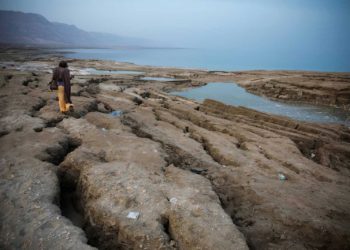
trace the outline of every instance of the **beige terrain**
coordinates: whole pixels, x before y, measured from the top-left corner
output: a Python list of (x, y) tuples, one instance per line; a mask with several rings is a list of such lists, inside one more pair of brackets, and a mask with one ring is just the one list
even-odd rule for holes
[[(76, 108), (66, 116), (59, 113), (55, 93), (49, 92), (48, 87), (52, 69), (62, 57), (49, 51), (25, 50), (1, 50), (0, 67), (0, 249), (268, 249), (350, 249), (350, 128), (344, 125), (301, 122), (240, 107), (229, 106), (213, 100), (206, 100), (202, 103), (170, 95), (167, 91), (204, 85), (208, 82), (236, 82), (253, 93), (287, 101), (334, 105), (350, 110), (350, 73), (291, 72), (285, 71), (212, 72), (200, 70), (149, 67), (123, 63), (89, 60), (70, 60), (69, 65), (73, 74), (72, 99)], [(142, 76), (175, 77), (174, 82), (141, 81), (139, 75), (119, 74), (91, 75), (86, 68), (106, 70), (128, 70), (143, 71)]]

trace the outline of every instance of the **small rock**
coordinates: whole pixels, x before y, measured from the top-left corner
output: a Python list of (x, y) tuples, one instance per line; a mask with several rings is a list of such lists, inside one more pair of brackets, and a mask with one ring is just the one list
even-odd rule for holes
[(311, 158), (313, 159), (316, 155), (313, 153), (311, 153)]
[(169, 244), (170, 244), (171, 247), (176, 248), (176, 242), (173, 240), (171, 240)]
[(103, 113), (107, 113), (110, 112), (106, 109), (104, 104), (103, 103), (99, 103), (97, 106), (98, 111)]
[(150, 92), (147, 91), (142, 93), (141, 92), (140, 96), (145, 99), (149, 98), (151, 96)]
[(201, 208), (201, 207), (197, 205), (197, 206), (194, 207), (191, 212), (191, 215), (195, 217), (199, 217), (203, 215), (204, 211), (203, 212), (203, 208)]
[(134, 96), (133, 101), (136, 105), (141, 105), (143, 102), (140, 98), (136, 97), (135, 98)]

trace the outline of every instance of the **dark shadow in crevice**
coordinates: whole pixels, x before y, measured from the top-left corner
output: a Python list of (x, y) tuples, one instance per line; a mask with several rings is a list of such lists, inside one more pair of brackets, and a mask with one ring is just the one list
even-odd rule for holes
[(46, 123), (45, 127), (47, 128), (56, 127), (56, 125), (64, 119), (64, 117), (59, 117), (55, 119), (53, 119), (46, 121)]
[[(83, 210), (81, 204), (81, 200), (77, 191), (76, 182), (70, 182), (65, 179), (65, 175), (61, 175), (59, 170), (57, 171), (57, 175), (59, 182), (59, 191), (52, 202), (59, 207), (61, 211), (61, 215), (65, 217), (72, 222), (73, 225), (82, 229), (86, 233), (84, 229), (85, 225)], [(39, 160), (51, 163), (57, 166), (61, 164), (69, 153), (73, 152), (77, 148), (81, 145), (81, 141), (70, 137), (66, 137), (60, 141), (56, 144), (48, 148), (41, 154), (36, 156)], [(90, 238), (86, 237), (88, 241), (87, 245), (98, 248), (94, 245), (89, 244)]]
[(67, 138), (64, 140), (57, 143), (59, 144), (53, 145), (53, 146), (46, 149), (45, 151), (42, 155), (38, 156), (39, 159), (43, 161), (49, 162), (57, 166), (65, 159), (66, 155), (67, 155), (81, 145), (81, 141), (71, 138)]
[[(77, 188), (77, 180), (73, 181), (71, 179), (71, 175), (67, 175), (63, 173), (59, 170), (57, 173), (60, 189), (58, 200), (58, 205), (61, 211), (62, 216), (66, 217), (67, 219), (71, 221), (73, 225), (82, 229), (85, 233), (85, 235), (88, 240), (87, 244), (93, 247), (98, 248), (98, 246), (94, 244), (91, 244), (91, 236), (86, 230), (86, 224), (84, 216), (84, 211), (82, 206), (80, 194)], [(51, 157), (46, 160), (58, 166), (63, 162), (68, 154), (72, 152), (76, 149), (81, 145), (81, 141), (70, 137), (68, 137), (66, 141), (59, 142), (59, 147), (47, 148), (46, 153)], [(75, 176), (76, 180), (79, 176)]]
[(168, 236), (169, 245), (173, 247), (173, 249), (178, 249), (177, 246), (175, 239), (173, 237), (169, 220), (169, 218), (163, 215), (160, 219), (160, 224), (162, 225), (164, 233)]
[(80, 207), (79, 201), (80, 199), (76, 191), (76, 187), (70, 187), (65, 184), (64, 185), (60, 179), (60, 207), (62, 215), (67, 218), (76, 226), (83, 229), (84, 227), (84, 218), (81, 206)]
[[(71, 181), (71, 179), (66, 177), (69, 176), (64, 174), (58, 172), (58, 177), (60, 185), (59, 205), (61, 212), (62, 216), (63, 216), (70, 220), (74, 226), (81, 228), (83, 230), (88, 241), (87, 244), (98, 249), (99, 245), (95, 238), (97, 234), (91, 233), (90, 229), (85, 220), (84, 216), (84, 212), (81, 201), (81, 198), (77, 188), (77, 181)], [(99, 249), (104, 249), (103, 247)]]
[(0, 133), (0, 137), (2, 137), (10, 133), (9, 131), (5, 130), (1, 130)]
[(118, 240), (118, 232), (114, 227), (110, 227), (106, 225), (101, 226), (101, 225), (94, 224), (96, 225), (91, 225), (91, 224), (87, 222), (84, 227), (84, 230), (88, 238), (88, 240), (87, 244), (88, 244), (99, 249), (107, 250), (122, 249), (132, 249), (128, 243), (123, 241)]
[[(66, 155), (70, 153), (81, 145), (80, 141), (69, 138), (68, 142), (62, 147), (66, 148), (66, 154), (64, 157), (53, 159), (53, 163), (60, 165), (57, 174), (60, 186), (60, 194), (58, 200), (59, 200), (58, 204), (61, 210), (61, 214), (72, 222), (74, 226), (81, 228), (84, 232), (87, 239), (87, 244), (98, 249), (129, 249), (127, 244), (122, 243), (124, 242), (119, 242), (118, 236), (118, 232), (115, 227), (111, 227), (108, 225), (92, 224), (88, 218), (84, 213), (84, 204), (81, 195), (81, 190), (78, 183), (80, 173), (74, 173), (69, 171), (69, 168), (66, 169), (64, 160)], [(97, 155), (92, 157), (96, 158), (96, 162), (105, 161), (104, 155)], [(90, 155), (86, 157), (91, 157)]]
[(32, 107), (32, 116), (35, 116), (36, 111), (37, 112), (46, 105), (47, 105), (47, 100), (40, 98), (40, 100), (37, 104)]

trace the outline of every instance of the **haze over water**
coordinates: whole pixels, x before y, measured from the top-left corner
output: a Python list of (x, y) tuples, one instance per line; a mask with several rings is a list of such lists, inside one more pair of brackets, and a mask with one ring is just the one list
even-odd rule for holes
[(159, 49), (155, 48), (151, 49), (76, 49), (62, 50), (68, 52), (66, 56), (71, 58), (111, 60), (121, 62), (128, 62), (143, 65), (171, 67), (188, 68), (214, 70), (234, 71), (245, 70), (299, 70), (345, 72), (350, 71), (349, 65), (343, 65), (341, 61), (337, 61), (335, 57), (332, 61), (329, 57), (317, 60), (308, 56), (298, 55), (292, 53), (289, 55), (278, 53), (269, 55), (262, 51), (261, 53), (252, 51), (242, 51), (238, 49), (224, 49), (218, 48), (204, 49), (175, 49), (167, 48)]

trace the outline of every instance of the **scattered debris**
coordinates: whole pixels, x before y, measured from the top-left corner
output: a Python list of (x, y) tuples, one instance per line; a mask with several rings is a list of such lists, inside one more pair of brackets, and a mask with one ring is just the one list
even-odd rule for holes
[(203, 174), (201, 173), (206, 172), (209, 170), (205, 169), (193, 168), (191, 168), (190, 171), (197, 174)]
[(115, 110), (110, 113), (113, 117), (118, 117), (122, 115), (123, 113), (123, 111), (119, 110)]
[(127, 218), (133, 219), (137, 220), (139, 217), (140, 213), (138, 212), (134, 212), (132, 211), (128, 213)]
[(174, 206), (176, 204), (178, 200), (176, 200), (178, 199), (174, 197), (169, 200), (171, 204), (172, 203)]
[(278, 176), (279, 180), (283, 181), (287, 180), (287, 176), (286, 175), (282, 173), (278, 173)]

